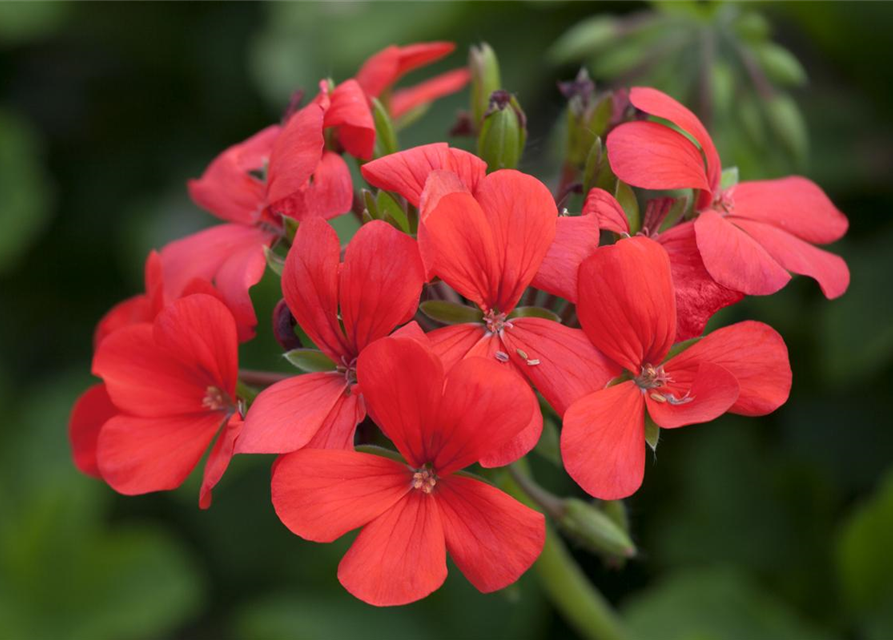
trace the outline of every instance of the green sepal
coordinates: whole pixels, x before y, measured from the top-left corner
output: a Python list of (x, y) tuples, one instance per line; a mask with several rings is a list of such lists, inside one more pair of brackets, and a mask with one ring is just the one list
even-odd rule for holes
[(299, 223), (296, 219), (292, 218), (293, 217), (283, 215), (282, 217), (283, 227), (285, 231), (286, 237), (290, 243), (293, 241), (298, 229)]
[(300, 348), (289, 351), (284, 354), (285, 359), (292, 365), (301, 370), (308, 373), (332, 371), (336, 369), (336, 365), (330, 358), (320, 351), (313, 349), (306, 349)]
[(284, 268), (285, 262), (284, 258), (278, 254), (272, 249), (265, 245), (263, 249), (267, 264), (268, 267), (277, 275), (281, 276)]
[(447, 324), (480, 323), (483, 321), (483, 312), (479, 309), (447, 301), (437, 300), (429, 300), (420, 303), (420, 310), (428, 317), (439, 322)]
[(597, 175), (600, 171), (601, 166), (603, 163), (603, 146), (601, 138), (596, 136), (586, 158), (582, 179), (583, 187), (583, 193), (588, 194)]
[(388, 113), (387, 110), (377, 98), (372, 98), (372, 112), (376, 135), (373, 155), (373, 159), (395, 153), (399, 150), (399, 146), (394, 126)]
[(507, 319), (532, 317), (537, 318), (541, 318), (558, 322), (562, 322), (559, 315), (552, 311), (541, 307), (533, 306), (525, 306), (523, 307), (516, 307), (507, 317)]
[(651, 418), (646, 411), (645, 420), (645, 436), (646, 442), (653, 452), (655, 452), (658, 445), (660, 434), (660, 428)]
[(739, 171), (737, 165), (723, 170), (721, 174), (720, 189), (725, 190), (738, 184), (739, 180)]
[(666, 362), (695, 344), (702, 339), (702, 336), (698, 336), (685, 341), (677, 343), (672, 346), (664, 360)]
[(396, 451), (376, 445), (368, 444), (355, 446), (355, 451), (365, 453), (377, 455), (383, 457), (385, 457), (403, 464), (407, 464), (403, 457)]
[(405, 211), (395, 199), (385, 191), (379, 190), (376, 200), (377, 210), (381, 219), (383, 219), (396, 228), (406, 233), (410, 233), (411, 226)]
[(639, 231), (641, 223), (639, 205), (635, 193), (631, 187), (618, 179), (614, 195), (624, 211), (628, 219), (630, 231), (630, 235), (634, 235)]

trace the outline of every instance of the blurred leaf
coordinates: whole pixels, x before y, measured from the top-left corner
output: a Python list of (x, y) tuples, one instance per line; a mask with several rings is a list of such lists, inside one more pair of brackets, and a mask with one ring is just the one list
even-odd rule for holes
[[(52, 189), (42, 165), (37, 134), (25, 120), (6, 111), (0, 110), (0, 274), (14, 268), (20, 256), (28, 250), (46, 225), (52, 199)], [(14, 4), (0, 6), (21, 8), (27, 14), (26, 6)], [(0, 15), (0, 25), (4, 21)]]
[(41, 2), (12, 2), (8, 3), (0, 3), (0, 42), (13, 44), (31, 41), (44, 37), (56, 30), (64, 24), (71, 12), (70, 7), (65, 3)]
[(770, 42), (765, 42), (753, 47), (758, 62), (770, 79), (776, 83), (787, 86), (799, 86), (807, 82), (807, 76), (803, 67), (793, 54), (785, 48)]
[(641, 594), (635, 596), (622, 608), (625, 618), (637, 640), (818, 640), (829, 637), (814, 628), (744, 574), (732, 569), (719, 568), (678, 572)]
[(562, 64), (587, 57), (614, 44), (621, 35), (617, 19), (611, 16), (598, 15), (578, 23), (562, 36), (548, 52), (548, 56), (553, 62)]
[(764, 102), (764, 106), (770, 125), (776, 135), (784, 144), (789, 152), (796, 161), (803, 162), (807, 156), (808, 148), (808, 134), (806, 124), (796, 102), (789, 95), (777, 94)]

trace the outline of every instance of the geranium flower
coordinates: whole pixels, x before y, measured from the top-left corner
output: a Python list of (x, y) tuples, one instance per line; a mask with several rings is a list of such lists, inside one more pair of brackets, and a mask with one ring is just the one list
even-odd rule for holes
[(376, 606), (400, 605), (419, 600), (437, 589), (446, 580), (446, 551), (465, 576), (482, 592), (496, 591), (516, 581), (537, 558), (544, 544), (545, 518), (492, 486), (459, 472), (512, 440), (539, 408), (521, 380), (496, 362), (469, 357), (446, 374), (439, 358), (415, 339), (391, 337), (370, 345), (359, 357), (358, 378), (371, 415), (396, 446), (406, 463), (366, 452), (305, 449), (279, 458), (273, 470), (272, 499), (278, 516), (293, 533), (311, 541), (330, 542), (354, 529), (363, 528), (340, 564), (337, 576), (344, 587), (357, 598)]
[[(104, 387), (95, 387), (76, 406), (72, 421), (76, 426), (84, 415), (94, 420), (100, 412), (115, 410), (101, 426), (96, 439), (96, 468), (104, 480), (118, 492), (131, 495), (177, 488), (196, 466), (223, 425), (227, 425), (210, 453), (199, 502), (203, 508), (210, 504), (210, 490), (222, 474), (232, 454), (232, 445), (241, 423), (235, 394), (238, 371), (238, 346), (236, 324), (232, 314), (222, 302), (206, 294), (194, 294), (173, 302), (161, 311), (152, 323), (139, 323), (122, 328), (106, 337), (99, 345), (94, 357), (93, 372), (103, 380)], [(90, 461), (84, 458), (84, 468), (91, 469)]]
[(669, 259), (663, 247), (647, 237), (634, 237), (600, 249), (581, 265), (577, 310), (584, 332), (596, 347), (626, 372), (627, 379), (578, 399), (565, 413), (561, 438), (562, 459), (569, 474), (589, 494), (604, 499), (620, 499), (637, 491), (645, 473), (645, 411), (660, 428), (673, 428), (712, 420), (728, 411), (745, 415), (762, 415), (773, 411), (787, 399), (792, 378), (784, 342), (772, 328), (757, 322), (742, 322), (713, 333), (665, 362), (676, 335), (675, 299)]
[(188, 184), (194, 202), (228, 223), (209, 228), (168, 244), (161, 252), (165, 281), (173, 297), (178, 297), (185, 286), (196, 277), (215, 283), (243, 329), (240, 338), (251, 338), (257, 321), (248, 291), (262, 278), (266, 265), (264, 248), (282, 235), (282, 215), (300, 220), (316, 217), (327, 219), (350, 211), (353, 195), (349, 168), (337, 153), (325, 150), (324, 130), (327, 117), (342, 129), (342, 142), (355, 139), (355, 135), (347, 135), (350, 111), (357, 105), (355, 100), (344, 108), (332, 109), (329, 97), (322, 93), (318, 99), (292, 115), (284, 127), (271, 126), (243, 142), (228, 149), (212, 162), (201, 178)]
[(382, 221), (373, 221), (361, 227), (345, 250), (344, 263), (340, 263), (340, 243), (334, 230), (322, 220), (310, 219), (300, 225), (288, 255), (282, 276), (283, 295), (294, 318), (314, 343), (331, 361), (331, 370), (298, 375), (277, 383), (263, 391), (252, 404), (236, 451), (240, 453), (287, 453), (304, 447), (352, 449), (356, 425), (366, 416), (362, 395), (356, 387), (356, 359), (370, 343), (391, 333), (394, 328), (410, 320), (416, 312), (423, 282), (423, 270), (415, 241)]
[[(369, 58), (362, 66), (354, 78), (369, 97), (381, 97), (401, 78), (409, 72), (437, 61), (455, 50), (455, 44), (448, 42), (433, 42), (399, 46), (391, 45)], [(393, 118), (398, 118), (411, 110), (462, 89), (470, 79), (470, 74), (467, 68), (460, 68), (442, 74), (409, 88), (395, 90), (385, 101)]]
[[(669, 255), (676, 299), (677, 319), (677, 333), (675, 339), (678, 343), (701, 335), (709, 319), (720, 309), (738, 302), (743, 298), (743, 294), (717, 283), (706, 270), (697, 245), (693, 222), (682, 222), (660, 233), (660, 219), (651, 224), (646, 220), (641, 233), (660, 243)], [(621, 206), (611, 194), (599, 188), (594, 188), (588, 193), (583, 209), (583, 215), (593, 215), (598, 218), (600, 228), (624, 235), (629, 235), (630, 231), (628, 220)]]
[(721, 163), (714, 144), (703, 125), (692, 112), (668, 96), (654, 89), (638, 87), (631, 90), (630, 101), (637, 108), (651, 115), (667, 120), (694, 139), (697, 145), (679, 131), (658, 122), (640, 121), (621, 124), (607, 138), (608, 157), (614, 173), (625, 182), (645, 189), (699, 189), (697, 205), (699, 213), (694, 225), (697, 245), (707, 271), (721, 285), (749, 295), (766, 295), (780, 290), (790, 279), (789, 271), (814, 278), (828, 298), (836, 298), (844, 293), (849, 283), (849, 272), (845, 262), (838, 256), (816, 248), (813, 244), (827, 244), (842, 238), (848, 227), (848, 221), (815, 183), (797, 176), (774, 180), (744, 182), (721, 190)]

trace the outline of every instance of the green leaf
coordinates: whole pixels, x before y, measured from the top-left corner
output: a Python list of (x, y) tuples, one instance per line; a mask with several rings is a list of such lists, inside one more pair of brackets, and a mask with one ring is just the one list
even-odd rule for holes
[(377, 158), (397, 152), (399, 150), (399, 146), (394, 127), (389, 115), (385, 108), (377, 98), (372, 99), (373, 107), (372, 111), (376, 134), (373, 157)]
[(560, 469), (563, 466), (560, 451), (560, 434), (556, 424), (553, 420), (547, 417), (544, 412), (543, 429), (540, 439), (535, 448), (536, 453), (544, 458)]
[(282, 216), (282, 220), (287, 239), (291, 242), (293, 241), (298, 229), (299, 223), (297, 220), (289, 216)]
[(287, 361), (297, 368), (307, 373), (331, 371), (336, 370), (336, 365), (330, 358), (320, 351), (313, 349), (295, 349), (285, 353), (284, 356)]
[(618, 180), (615, 192), (615, 197), (625, 212), (630, 225), (630, 234), (633, 235), (639, 231), (640, 225), (640, 213), (638, 201), (632, 188), (628, 185)]
[(467, 306), (446, 301), (434, 300), (430, 300), (420, 303), (420, 310), (427, 316), (432, 319), (446, 324), (479, 323), (483, 321), (483, 314), (480, 309)]
[(377, 194), (376, 204), (380, 217), (405, 233), (410, 233), (410, 224), (405, 211), (391, 195), (385, 191), (381, 190)]
[(795, 56), (785, 48), (770, 42), (766, 42), (752, 47), (758, 62), (768, 77), (775, 83), (786, 86), (799, 86), (805, 84), (807, 80), (807, 73)]
[(277, 275), (281, 276), (284, 268), (285, 262), (284, 258), (277, 254), (274, 250), (267, 246), (264, 246), (263, 249), (267, 264), (268, 267)]
[(379, 212), (375, 194), (371, 191), (366, 189), (362, 189), (361, 193), (364, 202), (365, 208), (364, 212), (368, 214), (369, 219), (380, 219), (381, 217)]
[(804, 161), (807, 155), (808, 145), (808, 134), (806, 125), (802, 115), (794, 100), (789, 95), (777, 94), (770, 99), (763, 102), (765, 112), (774, 133), (788, 149), (793, 158), (799, 162)]
[(552, 63), (560, 64), (580, 60), (610, 46), (617, 41), (621, 34), (617, 18), (609, 16), (596, 16), (580, 22), (561, 36), (548, 52), (547, 56)]
[(552, 311), (541, 307), (533, 306), (526, 306), (522, 307), (516, 307), (507, 317), (508, 319), (517, 318), (523, 318), (530, 317), (539, 318), (561, 322), (561, 319), (559, 315)]

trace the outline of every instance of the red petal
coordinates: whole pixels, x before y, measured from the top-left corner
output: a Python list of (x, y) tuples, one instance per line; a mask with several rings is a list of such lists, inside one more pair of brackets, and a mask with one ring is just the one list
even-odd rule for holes
[[(537, 405), (528, 423), (518, 434), (502, 446), (483, 455), (479, 461), (480, 465), (485, 468), (496, 468), (506, 466), (518, 460), (535, 448), (541, 438), (543, 427), (543, 418), (542, 413)], [(537, 402), (535, 394), (523, 377), (518, 374), (521, 382), (528, 390), (534, 402)]]
[(154, 322), (154, 337), (157, 348), (164, 350), (195, 371), (194, 378), (207, 386), (214, 386), (234, 398), (238, 372), (238, 346), (235, 322), (232, 315), (225, 305), (215, 298), (204, 294), (195, 294), (175, 301), (160, 313)]
[(716, 311), (739, 301), (743, 298), (743, 294), (718, 284), (706, 270), (696, 242), (694, 224), (689, 222), (676, 226), (661, 234), (655, 238), (668, 253), (676, 298), (677, 324), (676, 342), (684, 341), (702, 334), (707, 323)]
[(343, 356), (355, 356), (349, 349), (338, 319), (338, 275), (340, 256), (340, 242), (334, 230), (321, 219), (313, 218), (307, 220), (300, 225), (286, 259), (281, 281), (284, 296), (290, 310), (298, 323), (318, 348), (324, 352), (338, 364)]
[(469, 188), (455, 172), (438, 169), (430, 172), (426, 180), (423, 192), (420, 197), (419, 208), (420, 221), (424, 222), (430, 212), (434, 210), (442, 197), (451, 193), (471, 193)]
[(118, 415), (108, 420), (98, 436), (97, 461), (103, 479), (118, 492), (128, 495), (134, 495), (157, 491), (173, 489), (181, 485), (203, 456), (225, 418), (222, 412), (206, 412), (169, 417), (143, 418), (126, 415)]
[(470, 74), (468, 69), (460, 68), (442, 74), (420, 83), (410, 88), (395, 91), (389, 103), (391, 116), (395, 119), (415, 108), (432, 102), (440, 98), (454, 93), (462, 89), (470, 81)]
[(122, 301), (111, 308), (102, 318), (97, 325), (94, 334), (94, 349), (100, 344), (105, 337), (126, 326), (143, 322), (151, 322), (154, 318), (155, 313), (149, 297), (144, 294), (140, 294)]
[[(215, 277), (215, 281), (222, 301), (230, 308), (236, 322), (239, 342), (246, 342), (254, 337), (258, 319), (248, 290), (262, 279), (266, 269), (266, 258), (264, 252), (264, 245), (254, 245), (234, 254), (222, 264)], [(184, 293), (190, 288), (188, 284)]]
[(578, 285), (578, 273), (580, 264), (599, 247), (599, 221), (596, 216), (561, 217), (557, 219), (556, 235), (531, 284), (536, 288), (558, 296), (572, 302), (576, 300)]
[[(594, 391), (604, 388), (610, 380), (620, 375), (621, 368), (595, 348), (583, 332), (548, 320), (536, 318), (520, 318), (512, 321), (513, 327), (504, 331), (504, 338), (509, 356), (517, 366), (530, 380), (559, 415), (563, 415), (569, 406), (582, 397)], [(540, 364), (530, 365), (526, 362), (537, 360)], [(525, 353), (526, 359), (518, 354), (519, 349)]]
[(275, 207), (276, 213), (302, 221), (312, 218), (330, 219), (348, 212), (352, 208), (353, 189), (350, 171), (344, 159), (337, 153), (325, 151), (313, 174), (312, 181), (286, 199), (279, 201)]
[(527, 428), (535, 411), (539, 411), (535, 396), (521, 377), (511, 369), (495, 361), (471, 356), (459, 362), (447, 375), (439, 419), (434, 424), (435, 428), (425, 433), (428, 456), (425, 461), (431, 461), (438, 474), (443, 475), (463, 468), (500, 449)]
[(358, 424), (363, 421), (366, 415), (363, 398), (355, 388), (355, 392), (341, 394), (326, 419), (306, 446), (313, 449), (336, 449), (353, 450), (356, 430)]
[(774, 225), (808, 242), (816, 244), (827, 244), (840, 239), (848, 230), (848, 221), (845, 215), (837, 209), (818, 185), (803, 177), (794, 176), (775, 180), (743, 182), (726, 191), (724, 195), (731, 199), (734, 207), (732, 214), (735, 218), (741, 217)]
[(475, 198), (483, 210), (492, 229), (499, 266), (499, 276), (497, 281), (498, 291), (491, 289), (487, 300), (488, 306), (507, 312), (514, 308), (523, 292), (537, 273), (556, 235), (557, 209), (552, 195), (542, 182), (531, 176), (512, 170), (501, 170), (488, 175), (479, 185), (475, 193)]
[(115, 405), (124, 412), (147, 418), (201, 412), (209, 381), (198, 376), (194, 367), (188, 366), (156, 345), (152, 325), (145, 323), (123, 328), (108, 336), (99, 346), (93, 359), (93, 372), (106, 383), (107, 390)]
[(207, 168), (200, 179), (188, 181), (189, 196), (200, 207), (212, 213), (221, 219), (242, 224), (251, 224), (257, 220), (263, 210), (266, 187), (262, 181), (249, 172), (262, 169), (280, 132), (280, 126), (274, 125), (261, 131), (245, 141), (229, 148), (219, 155)]
[(414, 490), (377, 518), (365, 526), (339, 565), (338, 574), (339, 581), (353, 595), (366, 603), (378, 606), (402, 605), (422, 599), (441, 586), (447, 575), (444, 533), (438, 508), (434, 497)]
[(467, 193), (453, 193), (442, 198), (435, 210), (430, 213), (425, 223), (425, 227), (429, 242), (434, 254), (434, 271), (455, 290), (484, 309), (488, 309), (492, 303), (499, 300), (500, 255), (497, 251), (498, 244), (487, 216), (474, 198)]
[(323, 153), (324, 145), (323, 129), (324, 109), (321, 105), (314, 102), (301, 109), (291, 117), (276, 140), (271, 151), (267, 173), (267, 204), (274, 210), (280, 201), (290, 197), (305, 187), (320, 161)]
[(641, 366), (646, 363), (656, 364), (661, 362), (673, 344), (676, 331), (676, 316), (675, 299), (668, 255), (660, 245), (644, 236), (622, 240), (611, 246), (603, 247), (583, 263), (580, 270), (577, 312), (586, 335), (599, 350), (629, 371), (638, 374)]
[(768, 295), (776, 292), (785, 286), (790, 280), (790, 275), (766, 250), (761, 244), (715, 212), (710, 210), (701, 212), (695, 222), (697, 245), (706, 269), (716, 282), (733, 290), (749, 295)]
[(709, 362), (722, 367), (736, 377), (739, 387), (739, 397), (729, 412), (751, 416), (761, 416), (772, 412), (787, 401), (791, 387), (792, 377), (787, 348), (781, 336), (767, 324), (751, 321), (744, 321), (713, 332), (672, 359), (665, 366), (669, 369), (693, 369), (703, 362)]
[(202, 484), (200, 490), (199, 506), (203, 509), (210, 508), (212, 500), (212, 491), (225, 473), (234, 454), (234, 447), (236, 440), (239, 436), (244, 425), (242, 418), (237, 413), (231, 416), (226, 426), (220, 433), (210, 452), (204, 468)]
[(338, 127), (340, 143), (348, 153), (356, 158), (365, 159), (371, 159), (375, 141), (375, 126), (367, 97), (356, 80), (351, 79), (339, 84), (330, 95), (330, 106), (324, 116), (324, 127)]
[[(645, 399), (649, 414), (657, 425), (663, 428), (674, 428), (692, 424), (708, 422), (725, 413), (737, 401), (739, 390), (736, 379), (730, 372), (718, 365), (708, 362), (702, 362), (696, 369), (680, 370), (678, 363), (665, 365), (665, 370), (674, 382), (663, 387), (645, 393)], [(656, 400), (653, 394), (666, 398), (670, 396), (682, 403), (676, 404), (669, 400), (663, 402)]]
[(651, 115), (668, 120), (693, 137), (703, 150), (706, 160), (709, 189), (714, 191), (719, 187), (722, 168), (721, 162), (711, 137), (702, 123), (690, 110), (669, 96), (653, 88), (641, 87), (635, 87), (630, 90), (630, 102), (637, 108)]
[(392, 45), (372, 56), (362, 66), (354, 78), (370, 96), (376, 97), (407, 73), (415, 69), (437, 61), (452, 52), (455, 48), (454, 43), (444, 42), (432, 42), (430, 43), (421, 43), (400, 47)]
[(629, 222), (624, 211), (614, 196), (601, 188), (592, 188), (586, 198), (582, 212), (583, 216), (593, 215), (597, 218), (599, 227), (620, 234), (630, 234)]
[(437, 433), (442, 420), (440, 415), (444, 381), (443, 366), (438, 357), (426, 346), (412, 338), (383, 338), (368, 346), (359, 356), (357, 368), (358, 379), (368, 413), (389, 438), (412, 467), (417, 468), (435, 459), (428, 442), (430, 434)]
[(632, 495), (641, 485), (644, 474), (645, 449), (644, 410), (643, 394), (632, 380), (592, 393), (573, 404), (565, 414), (561, 438), (561, 451), (566, 470), (579, 486), (592, 496), (607, 500), (620, 499)]
[(77, 400), (72, 410), (69, 420), (68, 433), (75, 465), (82, 473), (99, 478), (100, 474), (97, 466), (96, 457), (97, 441), (100, 430), (106, 421), (118, 413), (117, 409), (112, 403), (109, 397), (104, 384), (95, 384), (86, 390)]
[(373, 220), (360, 228), (347, 247), (340, 277), (340, 305), (345, 334), (354, 353), (359, 353), (370, 343), (389, 334), (397, 326), (409, 321), (417, 310), (424, 280), (424, 272), (417, 244), (412, 238), (380, 220)]
[(483, 324), (464, 323), (435, 329), (427, 334), (432, 349), (442, 361), (445, 371), (450, 371), (457, 363), (463, 359), (480, 343), (485, 343), (480, 350), (476, 350), (476, 355), (484, 355), (479, 351), (486, 351), (491, 341), (499, 342), (498, 338), (487, 334)]
[(783, 268), (796, 274), (809, 276), (817, 281), (826, 297), (832, 299), (839, 297), (847, 290), (850, 280), (849, 270), (846, 263), (841, 257), (820, 249), (773, 225), (732, 217), (735, 225), (746, 232), (768, 252)]
[(436, 487), (436, 498), (441, 514), (447, 549), (460, 570), (479, 591), (487, 593), (506, 587), (516, 581), (534, 562), (542, 550), (545, 539), (545, 520), (543, 515), (525, 506), (494, 487), (472, 479), (454, 475), (439, 481)]
[(273, 468), (271, 488), (273, 506), (281, 521), (295, 534), (305, 539), (320, 542), (331, 542), (352, 530), (367, 524), (390, 508), (409, 492), (411, 487), (411, 473), (406, 466), (384, 457), (352, 451), (304, 449), (278, 458)]
[(684, 135), (664, 125), (654, 122), (639, 121), (621, 124), (608, 135), (607, 142), (608, 157), (612, 170), (619, 179), (633, 186), (655, 190), (692, 188), (709, 191), (710, 187), (700, 150)]
[(343, 375), (336, 372), (320, 372), (295, 376), (279, 382), (267, 388), (258, 395), (247, 414), (244, 428), (236, 447), (237, 453), (288, 453), (306, 446), (326, 422), (329, 417), (347, 391), (347, 383)]

